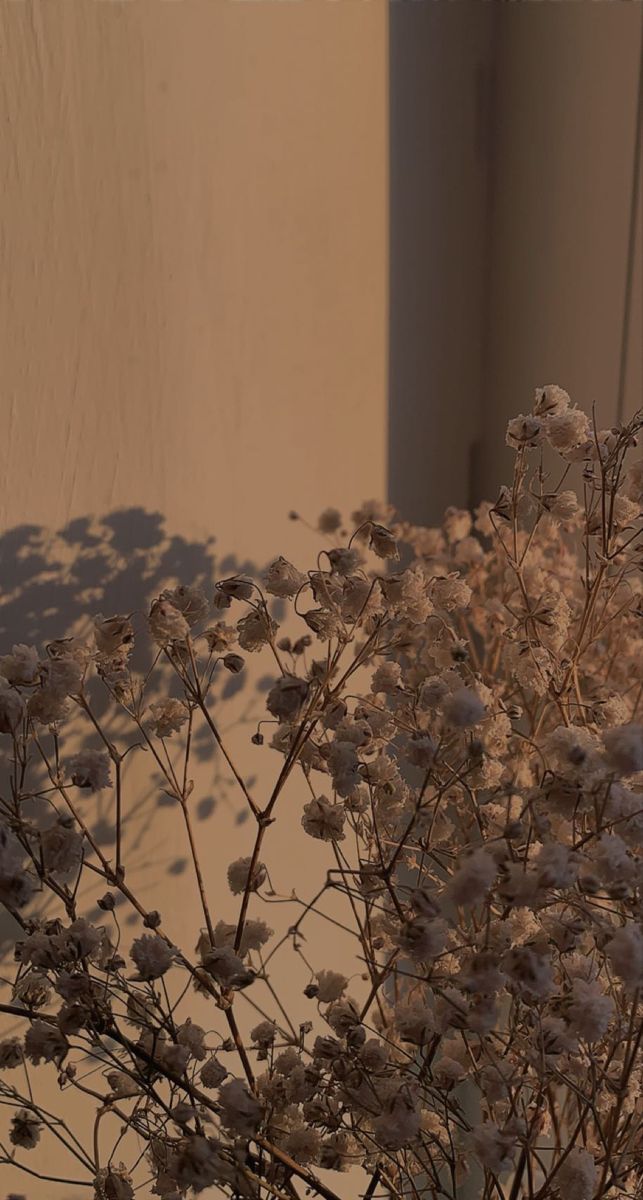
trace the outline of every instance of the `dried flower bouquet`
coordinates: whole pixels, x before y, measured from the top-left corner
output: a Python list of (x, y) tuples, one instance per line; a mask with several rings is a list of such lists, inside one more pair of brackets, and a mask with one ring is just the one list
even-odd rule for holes
[[(218, 581), (212, 597), (187, 582), (157, 597), (136, 635), (149, 660), (134, 669), (135, 618), (96, 616), (91, 634), (36, 648), (20, 644), (0, 659), (0, 730), (5, 748), (0, 831), (0, 899), (16, 924), (15, 966), (5, 966), (3, 1014), (15, 1030), (0, 1041), (0, 1094), (9, 1123), (0, 1143), (1, 1159), (43, 1179), (63, 1180), (98, 1200), (176, 1199), (200, 1193), (258, 1199), (346, 1196), (346, 1172), (360, 1167), (364, 1197), (588, 1200), (643, 1196), (643, 598), (643, 460), (633, 455), (642, 421), (602, 431), (554, 385), (538, 389), (532, 411), (509, 422), (506, 440), (516, 453), (512, 483), (473, 514), (449, 507), (440, 528), (417, 528), (375, 502), (355, 513), (350, 538), (334, 509), (321, 514), (316, 533), (323, 547), (307, 573), (278, 557), (259, 582), (239, 576)], [(171, 914), (147, 910), (125, 857), (129, 756), (144, 749), (183, 828), (203, 913), (189, 945), (176, 945)], [(214, 863), (230, 887), (228, 920), (215, 920), (194, 819), (193, 748), (204, 732), (248, 809), (235, 860)], [(269, 846), (280, 838), (280, 806), (285, 786), (297, 787), (302, 828), (327, 854), (327, 871), (303, 901), (292, 896), (292, 924), (279, 940), (270, 929)], [(249, 786), (222, 733), (217, 687), (261, 652), (273, 674), (263, 718), (248, 735), (248, 752), (263, 756), (259, 782)], [(352, 981), (316, 953), (313, 922), (330, 893), (341, 900), (355, 948)], [(307, 964), (305, 1021), (292, 1019), (282, 998), (291, 955)], [(96, 794), (110, 799), (115, 841), (108, 854), (92, 828)], [(73, 1093), (95, 1112), (89, 1141), (65, 1117)], [(39, 1065), (58, 1081), (56, 1112), (38, 1100)], [(54, 1141), (69, 1154), (70, 1171), (48, 1170)], [(118, 915), (129, 909), (140, 927), (124, 940)], [(101, 920), (88, 919), (88, 894), (97, 899)], [(262, 764), (275, 760), (273, 780), (266, 783)], [(84, 742), (70, 737), (81, 719)]]

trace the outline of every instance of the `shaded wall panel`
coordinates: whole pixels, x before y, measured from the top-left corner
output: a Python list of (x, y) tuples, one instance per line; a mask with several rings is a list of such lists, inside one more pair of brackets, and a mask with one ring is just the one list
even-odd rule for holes
[[(551, 382), (561, 383), (583, 408), (595, 404), (600, 425), (615, 420), (623, 319), (643, 11), (640, 5), (581, 4), (505, 5), (498, 28), (494, 179), (493, 183), (488, 320), (485, 339), (488, 350), (476, 485), (479, 494), (494, 495), (506, 474), (511, 455), (502, 446), (507, 419), (530, 406), (534, 387)], [(631, 413), (640, 404), (642, 336), (639, 261), (634, 284), (625, 411)]]
[(471, 458), (478, 432), (477, 417), (481, 396), (488, 266), (488, 199), (494, 159), (493, 100), (494, 33), (498, 15), (494, 4), (405, 3), (400, 1), (390, 6), (390, 270), (389, 465), (391, 498), (405, 516), (415, 521), (438, 520), (447, 504), (467, 504), (470, 492)]

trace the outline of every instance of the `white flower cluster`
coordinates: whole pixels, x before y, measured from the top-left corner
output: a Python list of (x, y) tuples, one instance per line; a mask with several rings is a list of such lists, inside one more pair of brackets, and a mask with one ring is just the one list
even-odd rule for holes
[[(602, 430), (555, 385), (537, 389), (531, 411), (509, 421), (506, 440), (516, 453), (513, 479), (473, 513), (450, 506), (441, 525), (426, 530), (397, 519), (390, 506), (368, 501), (346, 523), (333, 508), (316, 522), (324, 547), (305, 572), (280, 555), (256, 580), (236, 574), (207, 589), (185, 584), (166, 589), (153, 602), (139, 640), (151, 656), (143, 675), (133, 669), (134, 617), (97, 615), (89, 638), (60, 639), (44, 650), (19, 643), (0, 656), (0, 726), (6, 767), (0, 806), (0, 900), (20, 929), (5, 1015), (26, 1025), (0, 1038), (0, 1093), (8, 1120), (5, 1161), (34, 1163), (55, 1120), (23, 1082), (25, 1067), (53, 1063), (62, 1091), (93, 1099), (99, 1112), (92, 1149), (55, 1122), (96, 1200), (131, 1200), (149, 1185), (154, 1197), (182, 1200), (210, 1189), (234, 1199), (306, 1194), (340, 1200), (344, 1189), (327, 1175), (359, 1167), (371, 1176), (364, 1194), (457, 1200), (469, 1164), (468, 1194), (544, 1200), (633, 1200), (643, 1194), (643, 598), (641, 543), (643, 460), (633, 457), (642, 420)], [(129, 751), (143, 747), (177, 813), (202, 911), (195, 949), (179, 945), (177, 910), (150, 912), (134, 866), (121, 861)], [(199, 775), (190, 768), (209, 740), (246, 810), (231, 863), (214, 837), (205, 848), (194, 830)], [(219, 715), (227, 681), (246, 665), (243, 651), (264, 658), (270, 669), (261, 719), (247, 739), (259, 765), (252, 782), (238, 769)], [(278, 882), (271, 856), (286, 822), (283, 846), (304, 845), (324, 867), (305, 898)], [(314, 935), (319, 916), (355, 936), (354, 966), (326, 960)], [(227, 910), (213, 916), (208, 892), (213, 872), (228, 882)], [(258, 914), (271, 904), (290, 921), (282, 937)], [(291, 1012), (282, 992), (300, 973), (303, 986)]]

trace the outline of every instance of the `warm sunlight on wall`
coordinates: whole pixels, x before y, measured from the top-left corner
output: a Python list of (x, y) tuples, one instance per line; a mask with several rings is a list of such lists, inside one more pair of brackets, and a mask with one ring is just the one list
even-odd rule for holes
[[(195, 540), (216, 536), (215, 554), (263, 562), (282, 551), (306, 563), (317, 546), (310, 532), (286, 519), (292, 507), (313, 518), (329, 503), (346, 510), (386, 489), (386, 7), (384, 1), (340, 6), (320, 0), (295, 5), (190, 0), (186, 3), (95, 3), (67, 0), (63, 3), (8, 4), (1, 8), (6, 177), (0, 278), (3, 379), (8, 420), (0, 447), (3, 530), (28, 523), (56, 530), (72, 519), (134, 505), (163, 514), (170, 533)], [(200, 920), (195, 896), (171, 866), (181, 856), (175, 814), (166, 807), (145, 816), (145, 763), (130, 775), (133, 850), (145, 825), (147, 862), (142, 877), (146, 900), (168, 913), (174, 936), (192, 949)], [(201, 833), (215, 912), (226, 912), (225, 867), (246, 845), (235, 807), (224, 797)], [(304, 858), (296, 795), (287, 873), (273, 860), (276, 880), (306, 889), (316, 855)], [(138, 529), (154, 542), (160, 525), (140, 514), (120, 531), (122, 571), (135, 560)], [(25, 576), (15, 557), (37, 533), (17, 533), (6, 542), (5, 591)], [(30, 1199), (66, 1200), (69, 1189), (28, 1181)], [(252, 771), (248, 730), (243, 727), (230, 735), (237, 741), (243, 770)], [(58, 586), (62, 623), (78, 614), (78, 597)], [(25, 1191), (25, 1179), (4, 1169), (1, 1190)], [(90, 548), (92, 535), (80, 521), (65, 536)], [(200, 559), (176, 541), (167, 553), (190, 564)], [(16, 617), (30, 608), (17, 590)], [(212, 767), (197, 787), (213, 788)]]

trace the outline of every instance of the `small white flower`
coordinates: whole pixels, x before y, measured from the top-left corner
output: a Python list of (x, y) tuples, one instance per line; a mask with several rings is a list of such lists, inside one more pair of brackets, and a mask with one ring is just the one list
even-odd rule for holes
[(218, 1088), (227, 1076), (228, 1072), (215, 1055), (212, 1055), (200, 1070), (200, 1079), (203, 1086), (209, 1089)]
[(395, 1010), (395, 1025), (401, 1039), (416, 1045), (423, 1045), (435, 1034), (435, 1019), (432, 1009), (421, 1000), (414, 1000), (407, 1003), (398, 1005)]
[(562, 521), (568, 521), (575, 517), (579, 511), (579, 505), (577, 496), (575, 492), (571, 490), (566, 490), (556, 494), (546, 501), (545, 506), (553, 518)]
[(379, 558), (386, 559), (399, 559), (399, 552), (397, 542), (394, 536), (389, 529), (382, 525), (373, 523), (370, 527), (369, 532), (369, 543), (370, 547)]
[(630, 723), (607, 730), (603, 735), (603, 740), (609, 764), (622, 774), (628, 776), (643, 771), (643, 726), (634, 723)]
[(283, 598), (290, 598), (296, 595), (301, 588), (307, 581), (307, 577), (296, 569), (288, 560), (280, 556), (269, 565), (264, 575), (265, 590), (270, 594)]
[(111, 656), (122, 650), (130, 651), (133, 644), (133, 627), (129, 618), (121, 615), (105, 618), (101, 613), (94, 618), (94, 635), (98, 651), (103, 654)]
[(533, 997), (544, 999), (552, 992), (553, 986), (551, 961), (531, 945), (514, 946), (505, 957), (503, 964), (503, 968), (518, 990), (528, 998)]
[(232, 893), (236, 895), (243, 894), (247, 888), (251, 891), (256, 891), (265, 881), (267, 873), (264, 864), (258, 861), (253, 864), (251, 856), (234, 860), (228, 867), (227, 876), (229, 886)]
[(221, 581), (216, 584), (216, 591), (229, 600), (235, 599), (248, 601), (252, 596), (254, 589), (254, 584), (249, 580), (237, 576)]
[(328, 1136), (322, 1142), (320, 1157), (320, 1165), (325, 1169), (341, 1172), (349, 1170), (358, 1159), (356, 1148), (349, 1134), (343, 1131), (339, 1131)]
[(44, 686), (55, 694), (64, 697), (77, 695), (82, 689), (86, 663), (83, 659), (72, 654), (62, 654), (57, 657), (49, 659), (42, 667), (41, 673)]
[(440, 918), (430, 919), (421, 915), (403, 924), (397, 940), (402, 951), (417, 961), (427, 962), (436, 957), (443, 951), (446, 942), (447, 928), (445, 921)]
[(42, 1123), (36, 1114), (32, 1111), (22, 1108), (12, 1116), (9, 1138), (12, 1144), (23, 1149), (32, 1150), (39, 1143)]
[(160, 599), (169, 603), (182, 614), (190, 627), (196, 624), (207, 615), (209, 608), (208, 602), (201, 586), (192, 586), (180, 585), (174, 589), (165, 589), (161, 594)]
[(336, 573), (345, 577), (351, 576), (357, 569), (362, 564), (363, 560), (359, 550), (353, 547), (338, 547), (328, 551), (328, 558), (331, 565), (331, 570)]
[(389, 694), (393, 695), (401, 686), (401, 679), (402, 673), (400, 664), (393, 660), (388, 660), (381, 663), (374, 672), (371, 685), (371, 688), (374, 694)]
[(472, 520), (471, 513), (465, 509), (461, 509), (451, 506), (446, 509), (443, 520), (444, 529), (450, 544), (458, 543), (468, 536), (472, 527)]
[(144, 934), (132, 943), (130, 954), (138, 970), (139, 975), (142, 980), (153, 980), (159, 978), (165, 974), (171, 966), (174, 960), (174, 951), (163, 939), (156, 935)]
[(484, 718), (486, 710), (484, 704), (476, 693), (470, 688), (463, 687), (458, 689), (445, 699), (443, 706), (444, 717), (449, 725), (458, 728), (468, 728), (480, 723)]
[(88, 749), (79, 752), (69, 759), (68, 767), (72, 783), (77, 786), (95, 792), (111, 787), (110, 768), (110, 758), (106, 751)]
[(122, 1162), (117, 1167), (113, 1165), (108, 1168), (100, 1169), (94, 1184), (97, 1200), (134, 1200), (135, 1194), (131, 1176)]
[(445, 578), (435, 580), (433, 584), (432, 597), (437, 607), (449, 613), (459, 609), (464, 609), (470, 606), (472, 595), (472, 590), (463, 578), (456, 574), (452, 574)]
[(268, 693), (266, 704), (269, 712), (280, 721), (292, 721), (298, 716), (307, 698), (309, 690), (309, 685), (307, 681), (296, 676), (286, 674), (276, 681)]
[(497, 865), (491, 854), (483, 848), (479, 848), (461, 862), (450, 883), (450, 894), (454, 903), (459, 906), (473, 906), (486, 896), (497, 875)]
[(261, 1122), (263, 1112), (261, 1104), (249, 1091), (243, 1080), (237, 1078), (229, 1081), (221, 1086), (219, 1093), (219, 1099), (221, 1118), (224, 1125), (232, 1133), (237, 1136), (251, 1137), (256, 1131)]
[(574, 1147), (561, 1163), (557, 1173), (557, 1184), (560, 1195), (567, 1200), (592, 1200), (598, 1176), (598, 1171), (593, 1157), (588, 1150), (581, 1147)]
[(403, 1086), (387, 1107), (386, 1111), (373, 1122), (373, 1131), (378, 1142), (384, 1149), (395, 1152), (402, 1149), (414, 1141), (420, 1131), (420, 1115), (408, 1086)]
[(531, 448), (537, 446), (544, 436), (543, 422), (536, 416), (521, 414), (509, 421), (506, 434), (506, 442), (511, 447), (524, 447)]
[(252, 1029), (250, 1035), (252, 1042), (261, 1049), (265, 1050), (272, 1046), (275, 1040), (277, 1033), (277, 1028), (273, 1021), (268, 1020), (264, 1020)]
[(333, 534), (340, 528), (342, 521), (341, 513), (337, 509), (329, 507), (322, 512), (318, 519), (318, 528), (320, 532), (327, 534)]
[(342, 740), (335, 740), (328, 751), (327, 764), (333, 780), (333, 785), (338, 794), (343, 798), (347, 797), (361, 784), (361, 777), (359, 773), (359, 761), (353, 742)]
[(343, 829), (345, 821), (345, 811), (342, 805), (337, 804), (333, 805), (323, 796), (310, 800), (304, 807), (303, 811), (302, 824), (305, 831), (312, 837), (326, 841), (335, 841), (343, 840), (345, 836)]
[(224, 622), (218, 622), (214, 625), (206, 629), (201, 636), (206, 640), (210, 653), (222, 653), (229, 649), (237, 641), (237, 631), (235, 626), (226, 626)]
[(178, 732), (189, 717), (189, 712), (185, 703), (179, 699), (169, 698), (150, 705), (150, 711), (154, 722), (153, 727), (154, 732), (159, 738), (170, 737), (173, 732)]
[(106, 1077), (110, 1087), (113, 1098), (128, 1098), (139, 1094), (140, 1090), (136, 1082), (132, 1079), (130, 1075), (123, 1071), (113, 1070), (115, 1071), (108, 1072)]
[(323, 1003), (331, 1003), (340, 999), (348, 985), (348, 980), (342, 975), (331, 970), (322, 970), (316, 974), (317, 986), (317, 999)]
[(533, 409), (535, 415), (539, 417), (551, 417), (563, 413), (569, 409), (571, 401), (567, 392), (557, 385), (552, 385), (536, 388)]
[(628, 498), (639, 505), (643, 505), (643, 457), (632, 464), (630, 466), (625, 475), (624, 484), (624, 490)]
[(39, 667), (37, 651), (35, 647), (21, 643), (13, 646), (11, 654), (0, 656), (0, 673), (11, 685), (29, 685), (37, 681)]
[(438, 745), (437, 741), (428, 734), (418, 734), (409, 739), (407, 754), (408, 760), (411, 764), (426, 770), (433, 766)]
[(577, 977), (572, 984), (572, 997), (566, 1014), (570, 1029), (576, 1036), (588, 1041), (596, 1041), (603, 1037), (607, 1030), (614, 1012), (614, 1003), (610, 996), (605, 994), (597, 980), (585, 980)]
[(60, 820), (41, 833), (40, 840), (43, 859), (46, 869), (63, 877), (67, 876), (77, 870), (81, 862), (83, 846), (83, 836), (75, 827), (65, 820)]
[(570, 887), (574, 882), (578, 872), (577, 866), (570, 856), (570, 851), (567, 846), (554, 842), (547, 842), (539, 851), (535, 866), (538, 885), (545, 889), (553, 888), (560, 889)]
[(585, 413), (578, 409), (571, 408), (555, 413), (546, 419), (546, 435), (551, 445), (562, 453), (568, 452), (588, 438), (589, 428), (589, 422)]
[(303, 1165), (313, 1162), (318, 1162), (321, 1144), (321, 1135), (316, 1129), (303, 1125), (290, 1131), (284, 1141), (284, 1148), (287, 1153), (298, 1162)]
[(57, 1027), (39, 1020), (34, 1020), (25, 1034), (25, 1055), (36, 1067), (42, 1061), (60, 1063), (68, 1052), (69, 1047), (66, 1039)]
[(21, 1041), (18, 1037), (11, 1037), (0, 1042), (0, 1070), (8, 1070), (13, 1069), (20, 1065), (23, 1061), (23, 1049)]
[(471, 1145), (473, 1152), (484, 1167), (497, 1174), (507, 1172), (512, 1165), (515, 1142), (511, 1135), (501, 1131), (495, 1123), (490, 1120), (474, 1126), (471, 1135)]
[(637, 988), (643, 986), (643, 929), (632, 922), (628, 923), (617, 930), (606, 946), (606, 952), (612, 963), (614, 971), (624, 982), (628, 987)]
[(148, 627), (155, 642), (161, 646), (165, 646), (172, 641), (183, 641), (189, 633), (189, 624), (186, 618), (175, 605), (168, 600), (162, 598), (155, 601), (152, 605), (148, 619)]
[(194, 1023), (189, 1018), (177, 1028), (177, 1040), (180, 1045), (186, 1047), (189, 1051), (192, 1058), (198, 1061), (202, 1061), (206, 1055), (206, 1051), (204, 1043), (205, 1037), (205, 1031), (198, 1025)]
[(249, 652), (256, 652), (268, 643), (274, 636), (278, 628), (277, 624), (264, 610), (254, 609), (238, 621), (237, 626), (238, 638), (240, 647)]
[(17, 729), (24, 714), (24, 702), (21, 696), (8, 682), (4, 677), (0, 675), (0, 734), (12, 733)]

